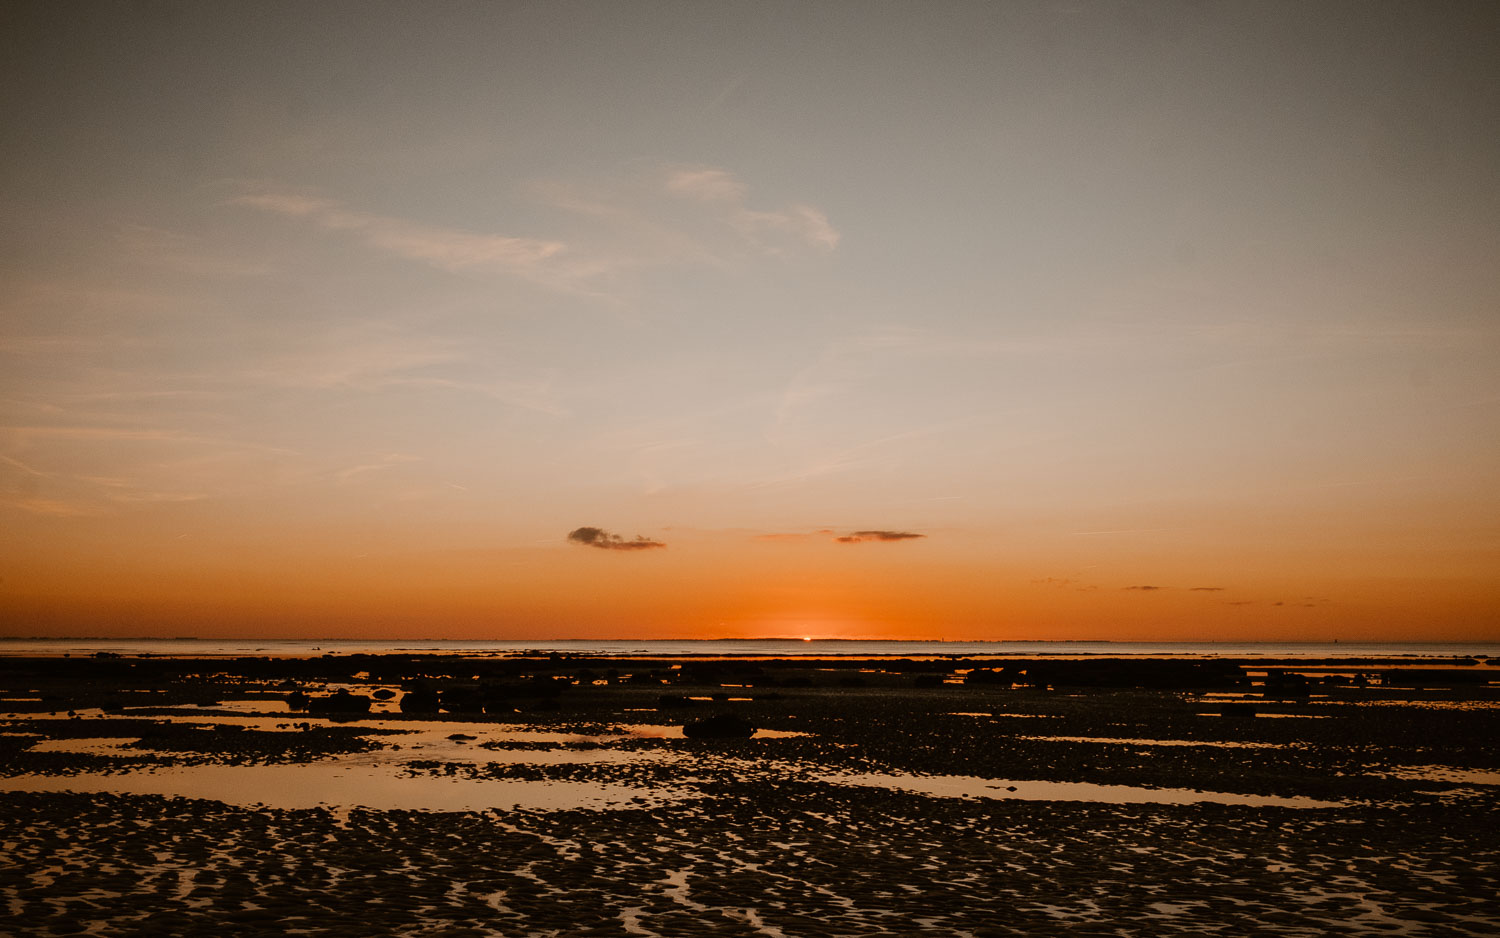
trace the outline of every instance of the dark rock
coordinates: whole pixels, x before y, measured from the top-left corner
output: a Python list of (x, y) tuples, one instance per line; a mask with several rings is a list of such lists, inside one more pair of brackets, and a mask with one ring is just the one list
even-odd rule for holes
[(1106, 659), (1025, 661), (1011, 664), (1016, 682), (1041, 687), (1138, 687), (1162, 689), (1227, 688), (1243, 685), (1246, 681), (1243, 668), (1234, 662), (1155, 659)]
[(684, 727), (684, 734), (687, 738), (698, 739), (714, 739), (751, 738), (755, 732), (755, 727), (747, 720), (736, 715), (725, 714), (689, 722)]
[(406, 693), (402, 698), (399, 704), (399, 709), (404, 713), (437, 713), (441, 705), (441, 697), (435, 692), (424, 690), (413, 690)]
[(483, 713), (485, 705), (484, 693), (476, 686), (447, 687), (441, 694), (441, 709), (447, 712), (458, 713)]
[(333, 695), (324, 697), (313, 697), (308, 699), (308, 711), (315, 713), (339, 713), (343, 714), (358, 713), (368, 713), (372, 703), (371, 698), (365, 696), (353, 694), (346, 690), (341, 690)]

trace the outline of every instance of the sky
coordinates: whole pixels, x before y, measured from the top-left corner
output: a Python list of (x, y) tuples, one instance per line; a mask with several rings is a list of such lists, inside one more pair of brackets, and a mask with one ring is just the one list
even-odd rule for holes
[(1500, 617), (1500, 4), (1482, 2), (1019, 2), (991, 3), (9, 2), (0, 14), (0, 635), (536, 639), (741, 637), (1191, 640), (1498, 640)]

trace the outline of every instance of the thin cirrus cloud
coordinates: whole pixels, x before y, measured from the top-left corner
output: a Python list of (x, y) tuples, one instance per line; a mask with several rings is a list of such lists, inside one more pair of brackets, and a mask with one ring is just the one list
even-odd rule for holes
[[(780, 257), (807, 251), (826, 253), (837, 247), (841, 236), (821, 210), (800, 202), (772, 209), (751, 208), (748, 187), (729, 170), (707, 167), (678, 168), (650, 177), (643, 190), (634, 185), (614, 183), (594, 195), (559, 182), (539, 186), (544, 200), (563, 212), (595, 223), (565, 240), (468, 231), (358, 210), (320, 194), (268, 188), (230, 198), (227, 204), (308, 222), (324, 230), (350, 236), (377, 250), (451, 272), (494, 272), (523, 277), (561, 290), (592, 292), (601, 282), (625, 271), (668, 264), (720, 265), (737, 253), (726, 244), (705, 244), (703, 222), (730, 231), (736, 240), (765, 255)], [(688, 216), (673, 215), (671, 204), (694, 206)]]
[(769, 253), (781, 253), (780, 241), (787, 240), (831, 252), (842, 238), (823, 212), (806, 204), (794, 203), (775, 210), (757, 210), (749, 207), (747, 187), (730, 171), (709, 167), (684, 167), (671, 172), (666, 180), (666, 189), (673, 194), (710, 206), (722, 217), (723, 221), (745, 238)]
[(401, 257), (453, 272), (468, 270), (498, 270), (516, 273), (530, 273), (567, 250), (563, 242), (534, 238), (469, 232), (353, 210), (327, 198), (284, 192), (263, 192), (244, 195), (231, 200), (232, 204), (280, 215), (304, 219), (326, 230), (348, 233), (373, 247)]
[(544, 374), (472, 381), (433, 372), (461, 367), (471, 371), (479, 364), (473, 353), (452, 339), (417, 335), (378, 323), (361, 323), (353, 326), (315, 329), (296, 337), (292, 346), (245, 372), (243, 377), (258, 384), (310, 390), (346, 390), (372, 392), (390, 389), (438, 390), (485, 396), (520, 409), (556, 415), (566, 412), (552, 394), (550, 378)]
[(885, 530), (864, 530), (854, 532), (849, 535), (836, 537), (835, 541), (839, 543), (858, 543), (870, 541), (879, 542), (894, 542), (925, 538), (926, 535), (912, 532)]
[(636, 551), (665, 548), (666, 544), (637, 535), (632, 541), (600, 528), (586, 526), (574, 529), (566, 536), (569, 542), (584, 546), (607, 550), (624, 551)]

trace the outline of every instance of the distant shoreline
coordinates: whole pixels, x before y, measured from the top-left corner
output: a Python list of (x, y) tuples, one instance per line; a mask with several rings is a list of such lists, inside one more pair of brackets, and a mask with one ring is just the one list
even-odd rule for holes
[(1066, 640), (917, 641), (894, 639), (805, 639), (513, 640), (410, 639), (400, 640), (322, 639), (94, 638), (0, 637), (0, 657), (313, 657), (359, 655), (453, 655), (483, 657), (557, 656), (683, 658), (720, 657), (797, 658), (915, 657), (1000, 658), (1011, 656), (1168, 656), (1307, 659), (1422, 658), (1500, 659), (1500, 642), (1289, 642), (1200, 641), (1196, 642), (1157, 642)]

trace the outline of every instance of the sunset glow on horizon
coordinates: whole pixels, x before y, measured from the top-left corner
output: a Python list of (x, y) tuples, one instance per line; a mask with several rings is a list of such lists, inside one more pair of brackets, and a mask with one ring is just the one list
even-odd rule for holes
[(695, 638), (1234, 641), (1500, 641), (1500, 59), (1493, 55), (1500, 8), (1478, 4), (745, 4), (460, 3), (180, 4), (14, 4), (3, 17), (6, 121), (0, 193), (0, 635), (528, 639)]

